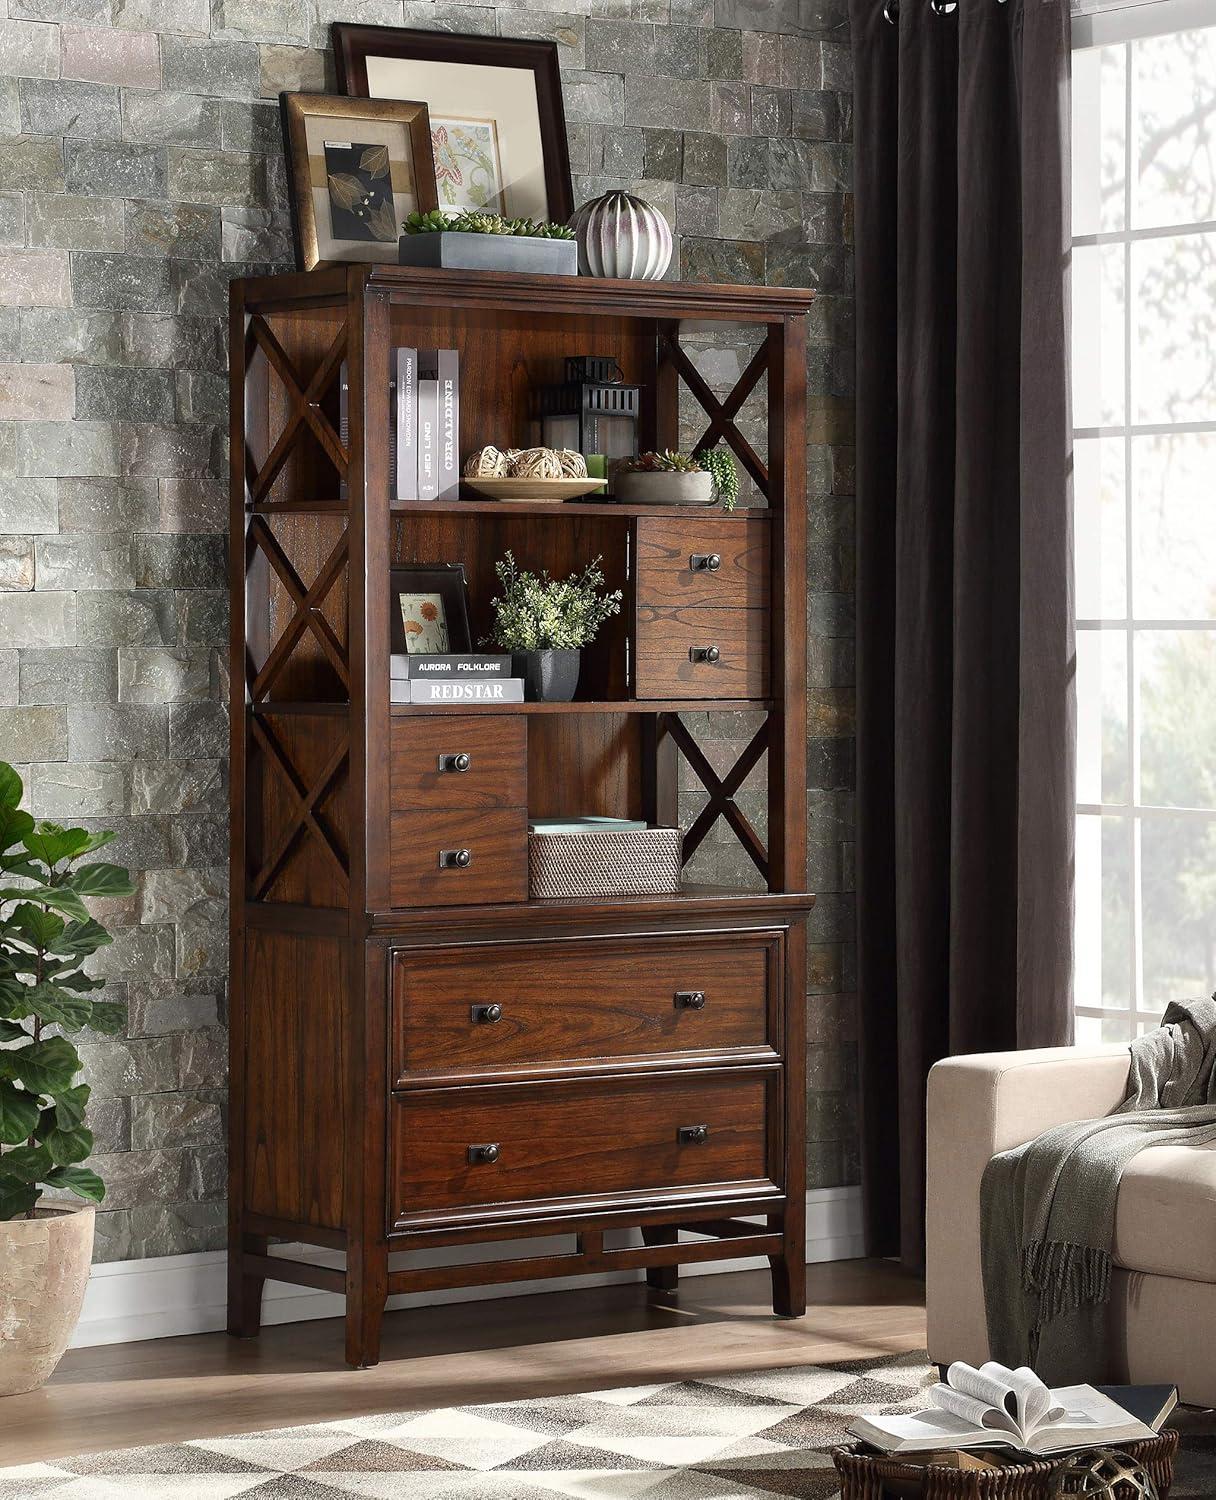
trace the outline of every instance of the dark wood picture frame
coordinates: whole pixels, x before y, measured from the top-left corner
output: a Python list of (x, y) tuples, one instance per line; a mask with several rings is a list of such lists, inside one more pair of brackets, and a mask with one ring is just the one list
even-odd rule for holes
[[(307, 270), (345, 262), (340, 258), (323, 257), (310, 179), (306, 121), (314, 117), (324, 117), (337, 123), (366, 121), (401, 125), (410, 143), (411, 169), (418, 211), (427, 212), (439, 206), (428, 110), (422, 101), (352, 99), (342, 96), (284, 92), (279, 94), (294, 245), (298, 269)], [(388, 241), (375, 241), (384, 246), (385, 256), (375, 258), (377, 263), (397, 264), (398, 238)]]
[(390, 569), (390, 590), (392, 601), (390, 612), (391, 636), (391, 650), (393, 654), (409, 654), (404, 624), (396, 598), (403, 593), (436, 593), (442, 597), (448, 626), (450, 652), (470, 652), (472, 644), (469, 620), (467, 575), (463, 564), (434, 563), (399, 566)]
[(528, 70), (534, 75), (543, 158), (548, 220), (565, 223), (573, 214), (574, 206), (557, 45), (551, 41), (460, 35), (442, 32), (336, 23), (330, 27), (339, 88), (350, 97), (369, 98), (367, 63), (368, 56)]

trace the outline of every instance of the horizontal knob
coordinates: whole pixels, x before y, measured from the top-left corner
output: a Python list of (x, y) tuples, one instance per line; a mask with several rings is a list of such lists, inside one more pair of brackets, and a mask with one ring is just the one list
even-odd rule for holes
[(468, 753), (461, 752), (459, 753), (443, 753), (438, 755), (438, 768), (441, 773), (460, 773), (467, 772), (471, 767), (472, 762), (471, 757)]
[(503, 1013), (502, 1005), (498, 1003), (491, 1003), (487, 1004), (475, 1004), (470, 1007), (471, 1021), (476, 1024), (493, 1024), (501, 1020)]
[(498, 1161), (500, 1153), (499, 1145), (495, 1143), (470, 1145), (467, 1150), (467, 1160), (469, 1165), (492, 1164)]
[(677, 1133), (677, 1140), (680, 1145), (700, 1145), (707, 1142), (709, 1135), (709, 1124), (702, 1123), (688, 1126), (679, 1127)]
[(715, 645), (699, 647), (690, 647), (689, 652), (689, 659), (693, 664), (703, 662), (713, 664), (720, 660), (720, 649)]
[(445, 849), (439, 851), (438, 862), (440, 869), (465, 869), (471, 864), (471, 851), (467, 849)]
[(691, 571), (705, 571), (716, 572), (721, 568), (721, 557), (718, 553), (702, 554), (695, 553), (690, 555), (689, 564)]
[(677, 991), (673, 996), (674, 1005), (677, 1010), (703, 1010), (706, 1004), (707, 997), (704, 991), (697, 990)]

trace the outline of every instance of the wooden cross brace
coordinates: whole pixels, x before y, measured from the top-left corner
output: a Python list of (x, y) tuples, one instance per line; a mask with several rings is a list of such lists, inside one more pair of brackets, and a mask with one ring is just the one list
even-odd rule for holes
[(251, 900), (262, 900), (298, 837), (305, 832), (313, 836), (328, 855), (338, 874), (344, 890), (349, 891), (349, 868), (332, 835), (320, 819), (316, 808), (349, 756), (349, 735), (344, 733), (311, 788), (304, 782), (264, 721), (254, 714), (250, 719), (252, 737), (295, 799), (295, 806), (276, 842), (253, 881)]
[(767, 850), (753, 826), (733, 799), (768, 747), (769, 727), (766, 719), (725, 777), (720, 778), (682, 721), (674, 714), (658, 715), (658, 733), (670, 735), (709, 795), (709, 800), (684, 837), (683, 857), (686, 864), (719, 818), (724, 818), (767, 882), (769, 874)]
[(342, 480), (347, 478), (349, 456), (319, 404), (339, 373), (347, 342), (347, 327), (344, 323), (306, 386), (268, 324), (259, 316), (252, 316), (248, 325), (245, 344), (245, 366), (247, 372), (258, 347), (278, 376), (290, 404), (287, 420), (260, 469), (246, 445), (245, 464), (249, 501), (255, 505), (265, 497), (306, 428), (312, 431)]
[(346, 532), (338, 539), (311, 586), (306, 589), (298, 573), (275, 538), (268, 522), (260, 517), (252, 517), (247, 530), (247, 546), (250, 557), (256, 548), (262, 551), (279, 577), (293, 604), (293, 615), (264, 662), (250, 678), (250, 699), (256, 703), (267, 695), (305, 630), (312, 631), (349, 694), (349, 663), (347, 653), (320, 608), (347, 564), (348, 544)]
[(710, 420), (708, 427), (691, 451), (711, 450), (724, 439), (765, 496), (769, 496), (769, 473), (767, 467), (737, 427), (735, 420), (744, 403), (768, 367), (767, 337), (724, 402), (719, 401), (680, 345), (676, 333), (668, 333), (664, 340), (668, 358)]

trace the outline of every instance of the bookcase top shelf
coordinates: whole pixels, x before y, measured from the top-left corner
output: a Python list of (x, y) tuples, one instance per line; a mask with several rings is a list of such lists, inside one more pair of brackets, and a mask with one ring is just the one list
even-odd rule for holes
[[(465, 703), (392, 704), (392, 716), (430, 715), (435, 713), (465, 715), (556, 714), (642, 714), (771, 710), (773, 704), (771, 699), (632, 699), (587, 701), (531, 701), (507, 703)], [(260, 712), (273, 713), (275, 704), (259, 705)]]
[(816, 293), (809, 289), (781, 287), (622, 280), (378, 265), (334, 268), (242, 280), (246, 312), (265, 313), (306, 305), (319, 307), (362, 291), (387, 293), (391, 304), (441, 305), (452, 309), (524, 310), (542, 312), (669, 320), (699, 320), (768, 323), (807, 313)]
[(543, 501), (510, 502), (488, 499), (457, 499), (436, 501), (391, 501), (392, 514), (439, 514), (448, 513), (498, 516), (593, 516), (631, 518), (652, 516), (660, 518), (722, 521), (770, 520), (771, 512), (765, 507), (741, 508), (729, 513), (716, 506), (690, 506), (584, 501), (547, 502)]

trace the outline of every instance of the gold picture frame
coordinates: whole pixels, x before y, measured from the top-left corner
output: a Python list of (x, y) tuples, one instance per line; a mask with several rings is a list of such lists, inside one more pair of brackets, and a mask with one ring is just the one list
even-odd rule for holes
[(397, 263), (400, 226), (409, 213), (429, 211), (439, 206), (428, 107), (421, 101), (378, 100), (286, 92), (280, 96), (297, 266), (303, 270), (345, 262)]

